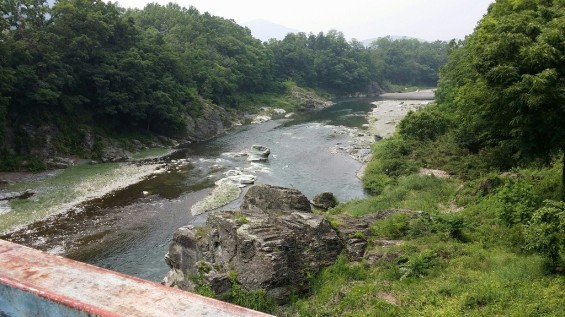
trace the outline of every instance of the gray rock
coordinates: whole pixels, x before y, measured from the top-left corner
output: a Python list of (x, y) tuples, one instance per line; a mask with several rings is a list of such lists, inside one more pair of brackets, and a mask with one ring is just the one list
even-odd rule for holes
[(108, 141), (104, 142), (101, 158), (102, 163), (108, 163), (125, 162), (129, 161), (130, 157), (130, 153), (122, 148), (116, 146)]
[(317, 194), (313, 199), (311, 203), (315, 206), (314, 207), (321, 209), (326, 210), (336, 207), (338, 203), (337, 199), (332, 192), (324, 192), (319, 194)]
[(201, 114), (197, 117), (192, 117), (188, 116), (184, 118), (187, 135), (186, 138), (190, 140), (199, 141), (203, 141), (211, 139), (225, 132), (230, 127), (228, 120), (224, 120), (230, 116), (225, 109), (208, 103), (202, 100), (202, 105)]
[(350, 261), (358, 261), (362, 260), (364, 256), (368, 246), (368, 242), (365, 237), (357, 238), (353, 237), (346, 240), (345, 243), (346, 252), (347, 256)]
[(168, 252), (165, 257), (165, 261), (171, 269), (163, 281), (163, 285), (172, 286), (187, 290), (194, 290), (196, 285), (189, 279), (189, 277), (199, 272), (196, 263), (202, 259), (202, 255), (197, 245), (196, 231), (193, 226), (180, 227), (175, 231)]
[(269, 148), (261, 145), (253, 145), (248, 153), (248, 156), (247, 161), (256, 162), (264, 162), (268, 161), (268, 158), (271, 152)]
[(295, 189), (286, 188), (268, 185), (257, 185), (250, 188), (244, 197), (241, 207), (242, 210), (252, 210), (250, 209), (260, 210), (269, 213), (288, 212), (292, 211), (311, 212), (310, 201), (301, 192)]
[[(223, 212), (210, 215), (207, 222), (204, 236), (200, 239), (192, 239), (184, 245), (193, 245), (190, 250), (180, 249), (178, 241), (173, 241), (167, 255), (167, 263), (175, 273), (168, 274), (164, 284), (190, 290), (195, 286), (186, 284), (184, 278), (190, 275), (199, 274), (203, 281), (211, 285), (212, 280), (205, 276), (213, 275), (218, 293), (227, 285), (224, 276), (231, 271), (235, 271), (238, 283), (248, 290), (264, 289), (267, 295), (281, 304), (286, 303), (292, 294), (303, 293), (309, 289), (308, 276), (317, 272), (323, 267), (333, 264), (343, 247), (338, 235), (326, 219), (321, 216), (309, 213), (294, 212), (277, 216), (255, 210), (243, 212)], [(214, 269), (212, 274), (199, 272), (197, 266), (187, 267), (187, 264), (196, 263), (201, 255)], [(186, 236), (186, 227), (179, 229), (181, 233), (175, 233), (175, 237)], [(195, 229), (190, 229), (192, 233), (191, 237), (195, 237)]]
[(384, 253), (367, 252), (367, 239), (371, 234), (371, 225), (378, 220), (400, 212), (417, 217), (425, 214), (408, 210), (391, 209), (360, 218), (339, 216), (337, 223), (342, 223), (335, 229), (324, 217), (310, 212), (310, 204), (304, 195), (297, 190), (266, 185), (259, 185), (251, 188), (246, 195), (240, 211), (225, 211), (211, 214), (203, 228), (181, 227), (176, 231), (165, 259), (171, 270), (162, 282), (166, 285), (192, 291), (200, 285), (208, 285), (217, 294), (227, 293), (234, 282), (249, 291), (265, 290), (266, 295), (280, 304), (286, 304), (292, 295), (308, 293), (310, 286), (308, 277), (325, 267), (333, 264), (344, 248), (349, 260), (358, 261), (364, 258), (373, 263), (389, 256)]
[(0, 201), (16, 199), (26, 199), (36, 194), (35, 193), (32, 189), (28, 189), (22, 192), (7, 192), (1, 193), (0, 191)]
[(74, 161), (72, 159), (68, 158), (59, 157), (55, 157), (46, 161), (46, 164), (48, 168), (57, 169), (64, 169), (74, 165)]

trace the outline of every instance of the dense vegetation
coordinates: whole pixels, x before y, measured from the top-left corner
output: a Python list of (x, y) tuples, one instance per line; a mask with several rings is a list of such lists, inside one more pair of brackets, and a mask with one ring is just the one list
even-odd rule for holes
[[(369, 241), (369, 259), (354, 263), (343, 258), (313, 279), (314, 292), (306, 299), (299, 299), (283, 314), (309, 316), (563, 316), (565, 302), (561, 295), (565, 290), (565, 205), (563, 201), (563, 131), (565, 88), (565, 1), (499, 0), (493, 4), (472, 35), (462, 42), (451, 42), (449, 61), (441, 72), (437, 104), (408, 115), (400, 124), (396, 136), (374, 144), (374, 158), (368, 168), (364, 181), (367, 190), (375, 195), (370, 198), (340, 205), (328, 215), (337, 226), (344, 215), (359, 217), (391, 208), (405, 208), (424, 211), (422, 215), (416, 216), (400, 212), (374, 223)], [(420, 168), (439, 169), (449, 172), (450, 178), (422, 175)]]
[[(59, 0), (50, 8), (44, 0), (8, 0), (0, 3), (0, 149), (0, 160), (16, 155), (30, 156), (31, 138), (41, 125), (52, 124), (61, 133), (55, 139), (59, 155), (82, 154), (80, 144), (88, 131), (94, 129), (94, 134), (139, 133), (165, 135), (175, 137), (183, 135), (187, 117), (198, 118), (207, 104), (214, 104), (231, 111), (246, 111), (259, 103), (266, 103), (284, 96), (289, 82), (337, 96), (378, 91), (384, 84), (434, 85), (439, 66), (447, 57), (447, 43), (420, 43), (416, 41), (396, 42), (386, 38), (370, 49), (355, 40), (348, 42), (340, 32), (331, 31), (326, 34), (290, 34), (284, 40), (265, 43), (253, 38), (249, 30), (229, 20), (201, 13), (194, 7), (184, 8), (174, 4), (165, 5), (149, 4), (142, 10), (126, 10), (113, 3), (85, 0)], [(413, 66), (417, 74), (398, 75)], [(399, 66), (408, 67), (395, 72)]]

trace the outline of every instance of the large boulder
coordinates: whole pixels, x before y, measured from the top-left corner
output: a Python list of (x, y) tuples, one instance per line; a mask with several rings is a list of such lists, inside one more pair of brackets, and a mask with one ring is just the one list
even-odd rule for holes
[(257, 185), (250, 188), (244, 197), (241, 206), (241, 210), (260, 210), (267, 213), (273, 213), (293, 211), (311, 212), (310, 201), (301, 192), (295, 189), (281, 187), (269, 185)]
[(260, 145), (253, 145), (249, 151), (247, 161), (254, 162), (264, 162), (268, 161), (268, 158), (271, 152), (271, 150), (267, 147)]
[(226, 132), (231, 127), (231, 123), (229, 120), (230, 116), (224, 108), (202, 101), (202, 106), (201, 113), (196, 117), (186, 116), (184, 119), (185, 122), (186, 138), (182, 143), (186, 144), (190, 141), (202, 141), (211, 139)]
[(324, 192), (319, 194), (318, 194), (313, 198), (312, 202), (311, 202), (313, 206), (320, 209), (327, 210), (336, 207), (338, 203), (337, 199), (333, 193), (329, 192)]
[[(257, 210), (240, 212), (220, 212), (209, 216), (205, 229), (195, 229), (188, 227), (178, 228), (166, 258), (171, 270), (163, 282), (167, 285), (194, 291), (195, 285), (186, 277), (197, 276), (197, 280), (206, 281), (211, 288), (219, 291), (226, 290), (227, 277), (231, 271), (236, 273), (238, 283), (249, 291), (265, 290), (267, 295), (280, 304), (286, 303), (292, 294), (305, 293), (309, 289), (308, 277), (317, 272), (323, 267), (333, 264), (342, 249), (342, 243), (337, 233), (323, 217), (311, 213), (293, 212), (275, 216)], [(203, 271), (202, 266), (207, 266)]]
[[(280, 304), (287, 303), (291, 295), (304, 293), (309, 290), (308, 277), (325, 267), (334, 263), (343, 248), (343, 244), (338, 234), (323, 216), (301, 211), (292, 211), (289, 206), (294, 205), (304, 208), (305, 204), (309, 207), (308, 200), (299, 204), (289, 203), (299, 197), (297, 190), (267, 186), (254, 186), (262, 192), (269, 192), (279, 198), (287, 201), (287, 205), (274, 207), (266, 203), (269, 212), (256, 208), (238, 211), (228, 211), (216, 213), (209, 216), (205, 227), (201, 228), (185, 227), (179, 228), (175, 233), (165, 261), (172, 268), (163, 281), (165, 285), (192, 291), (198, 286), (192, 281), (198, 281), (207, 285), (218, 294), (224, 292), (230, 288), (233, 281), (250, 291), (265, 290), (266, 295)], [(287, 193), (291, 197), (284, 197), (283, 193)], [(297, 200), (303, 201), (303, 196)]]
[(369, 238), (372, 233), (371, 227), (374, 222), (397, 213), (404, 213), (414, 217), (426, 216), (425, 214), (408, 210), (394, 209), (386, 210), (358, 218), (343, 215), (337, 216), (336, 229), (321, 215), (310, 213), (308, 200), (298, 190), (267, 185), (253, 186), (244, 198), (243, 210), (218, 212), (210, 215), (204, 227), (196, 228), (189, 226), (180, 228), (175, 232), (165, 260), (171, 269), (162, 282), (166, 285), (194, 292), (200, 286), (207, 286), (218, 295), (228, 292), (235, 282), (248, 291), (264, 290), (266, 295), (280, 304), (286, 304), (291, 296), (308, 293), (310, 285), (308, 278), (323, 268), (333, 264), (342, 251), (352, 261), (375, 259), (379, 256), (367, 251)]

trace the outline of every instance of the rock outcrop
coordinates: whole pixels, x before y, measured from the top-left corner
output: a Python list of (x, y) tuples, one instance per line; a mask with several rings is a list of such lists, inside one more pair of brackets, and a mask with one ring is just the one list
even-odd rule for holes
[(206, 103), (204, 103), (201, 114), (197, 117), (185, 117), (186, 126), (186, 133), (188, 140), (181, 141), (181, 143), (188, 143), (188, 141), (202, 141), (211, 139), (227, 131), (231, 126), (228, 119), (229, 115), (226, 110), (220, 107)]
[(266, 185), (258, 185), (249, 189), (239, 211), (227, 211), (211, 214), (204, 227), (197, 228), (189, 226), (179, 228), (175, 232), (168, 252), (165, 259), (171, 269), (162, 282), (166, 285), (192, 291), (201, 286), (207, 286), (218, 295), (229, 291), (235, 282), (248, 291), (264, 290), (266, 295), (279, 304), (287, 303), (291, 295), (307, 293), (310, 285), (308, 278), (323, 268), (333, 264), (342, 250), (351, 261), (359, 261), (363, 259), (377, 259), (378, 255), (367, 253), (368, 240), (372, 233), (371, 227), (375, 221), (396, 213), (405, 213), (414, 217), (424, 215), (419, 212), (395, 209), (385, 210), (368, 216), (357, 218), (342, 215), (335, 217), (335, 229), (324, 216), (311, 213), (309, 200), (298, 190)]
[(328, 210), (337, 206), (338, 202), (336, 197), (335, 197), (333, 193), (329, 192), (325, 192), (318, 194), (313, 198), (311, 202), (313, 206), (319, 209), (326, 210)]
[(317, 110), (321, 109), (326, 108), (334, 104), (332, 101), (323, 98), (319, 96), (315, 93), (299, 87), (295, 86), (290, 88), (290, 98), (295, 101), (298, 105), (300, 110), (307, 111)]
[(295, 189), (279, 187), (270, 185), (258, 185), (249, 189), (249, 190), (244, 197), (241, 206), (241, 210), (259, 210), (268, 213), (273, 213), (293, 211), (311, 212), (310, 201), (301, 192)]
[[(280, 304), (286, 303), (291, 295), (307, 292), (309, 285), (307, 278), (324, 267), (333, 264), (343, 248), (343, 244), (338, 234), (323, 216), (312, 214), (309, 210), (310, 206), (307, 198), (294, 189), (262, 185), (251, 188), (244, 198), (245, 210), (221, 212), (210, 215), (204, 228), (181, 227), (175, 233), (165, 261), (172, 268), (164, 280), (163, 284), (193, 291), (197, 285), (194, 281), (206, 284), (217, 293), (222, 293), (232, 287), (228, 275), (237, 276), (237, 283), (249, 291), (264, 289), (268, 296)], [(275, 198), (267, 204), (268, 197)]]

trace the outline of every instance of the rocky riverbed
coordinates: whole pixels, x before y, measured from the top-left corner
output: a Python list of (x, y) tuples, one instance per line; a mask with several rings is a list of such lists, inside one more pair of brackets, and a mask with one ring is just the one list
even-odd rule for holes
[[(356, 160), (364, 164), (370, 161), (372, 156), (371, 145), (375, 142), (393, 135), (399, 122), (411, 111), (415, 111), (427, 105), (434, 100), (434, 90), (425, 90), (412, 93), (389, 93), (381, 95), (381, 98), (396, 98), (392, 100), (380, 100), (372, 102), (374, 108), (367, 115), (367, 122), (363, 128), (339, 126), (334, 128), (333, 133), (337, 135), (348, 135), (353, 139), (346, 144), (338, 143), (329, 150), (335, 154), (342, 153), (346, 153)], [(365, 164), (358, 173), (359, 179), (364, 175)]]

